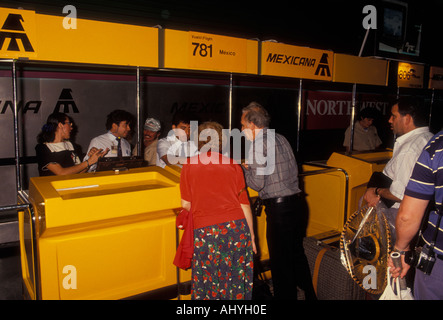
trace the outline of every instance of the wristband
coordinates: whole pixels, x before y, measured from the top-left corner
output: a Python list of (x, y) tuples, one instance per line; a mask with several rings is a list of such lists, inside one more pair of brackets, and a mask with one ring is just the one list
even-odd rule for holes
[(86, 160), (87, 166), (87, 170), (89, 170), (90, 166), (88, 159)]

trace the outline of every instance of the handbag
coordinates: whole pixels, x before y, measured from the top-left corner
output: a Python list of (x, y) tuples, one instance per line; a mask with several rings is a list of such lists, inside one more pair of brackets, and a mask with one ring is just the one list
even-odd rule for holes
[(400, 287), (400, 281), (398, 277), (394, 279), (391, 278), (390, 268), (387, 268), (387, 279), (388, 279), (386, 287), (383, 293), (380, 297), (379, 300), (414, 300), (410, 287), (405, 290), (401, 290)]

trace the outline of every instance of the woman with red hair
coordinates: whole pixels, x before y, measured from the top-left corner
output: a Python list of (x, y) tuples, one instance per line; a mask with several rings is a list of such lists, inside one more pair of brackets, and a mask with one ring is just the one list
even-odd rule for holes
[(192, 265), (192, 299), (218, 299), (222, 300), (251, 299), (253, 282), (253, 254), (256, 250), (254, 238), (252, 215), (242, 169), (235, 161), (221, 154), (222, 146), (223, 127), (215, 122), (206, 122), (198, 127), (199, 137), (204, 141), (199, 141), (199, 148), (200, 154), (189, 159), (188, 163), (183, 165), (180, 184), (182, 203), (183, 208), (191, 212), (193, 216), (194, 230), (194, 251)]

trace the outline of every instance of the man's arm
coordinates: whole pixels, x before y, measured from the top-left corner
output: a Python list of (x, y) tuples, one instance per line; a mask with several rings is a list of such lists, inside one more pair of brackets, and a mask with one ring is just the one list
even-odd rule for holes
[(379, 202), (381, 197), (386, 199), (389, 200), (397, 202), (401, 202), (401, 199), (400, 199), (395, 196), (390, 192), (389, 188), (378, 188), (372, 187), (367, 189), (364, 195), (364, 199), (370, 207), (375, 207), (378, 203)]
[(256, 168), (251, 167), (250, 165), (244, 164), (243, 165), (246, 183), (247, 186), (254, 190), (258, 192), (264, 188), (265, 182), (265, 176), (263, 175), (257, 175)]
[(385, 199), (397, 202), (399, 202), (403, 201), (391, 193), (389, 188), (378, 188), (377, 193), (378, 193), (380, 197), (385, 198)]
[[(401, 203), (396, 219), (396, 242), (394, 248), (400, 251), (406, 251), (410, 250), (409, 246), (411, 241), (418, 232), (429, 201), (416, 198), (405, 195)], [(410, 266), (404, 261), (404, 255), (402, 255), (402, 268), (395, 268), (391, 260), (389, 260), (389, 265), (391, 268), (391, 273), (394, 278), (400, 276), (402, 279), (407, 273)]]
[(180, 157), (176, 155), (180, 150), (181, 144), (180, 142), (176, 142), (172, 144), (171, 144), (165, 139), (160, 139), (157, 145), (157, 150), (159, 157), (159, 159), (163, 161), (166, 165), (172, 165), (183, 164), (187, 162), (187, 157)]
[(159, 158), (167, 164), (165, 165), (171, 165), (168, 160), (168, 155), (165, 155)]
[[(241, 165), (244, 169), (244, 173), (247, 186), (254, 190), (258, 192), (264, 188), (265, 184), (265, 175), (257, 173), (258, 169), (266, 167), (266, 163), (257, 163), (257, 160), (255, 156), (255, 149), (257, 145), (257, 140), (251, 145), (251, 149), (249, 151), (247, 162)], [(263, 158), (266, 158), (267, 152), (267, 145), (262, 142), (258, 142), (262, 146), (263, 154)]]
[(403, 251), (409, 249), (409, 243), (418, 232), (425, 212), (428, 204), (430, 200), (425, 200), (412, 197), (405, 195), (398, 212), (396, 220), (396, 242), (395, 247), (399, 250)]
[(102, 139), (99, 139), (99, 137), (96, 137), (91, 140), (89, 145), (85, 156), (83, 160), (84, 161), (90, 158), (92, 154), (101, 149), (104, 150), (108, 150), (106, 153), (106, 154), (110, 152), (112, 146), (104, 144)]

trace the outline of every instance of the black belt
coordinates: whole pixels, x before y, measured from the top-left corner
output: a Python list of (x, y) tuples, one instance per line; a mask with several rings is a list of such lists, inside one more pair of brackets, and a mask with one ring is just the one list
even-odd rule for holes
[(302, 197), (302, 192), (299, 192), (299, 193), (292, 195), (288, 196), (280, 197), (273, 198), (263, 199), (263, 204), (266, 206), (274, 206), (276, 205), (289, 203), (293, 202), (298, 199)]

